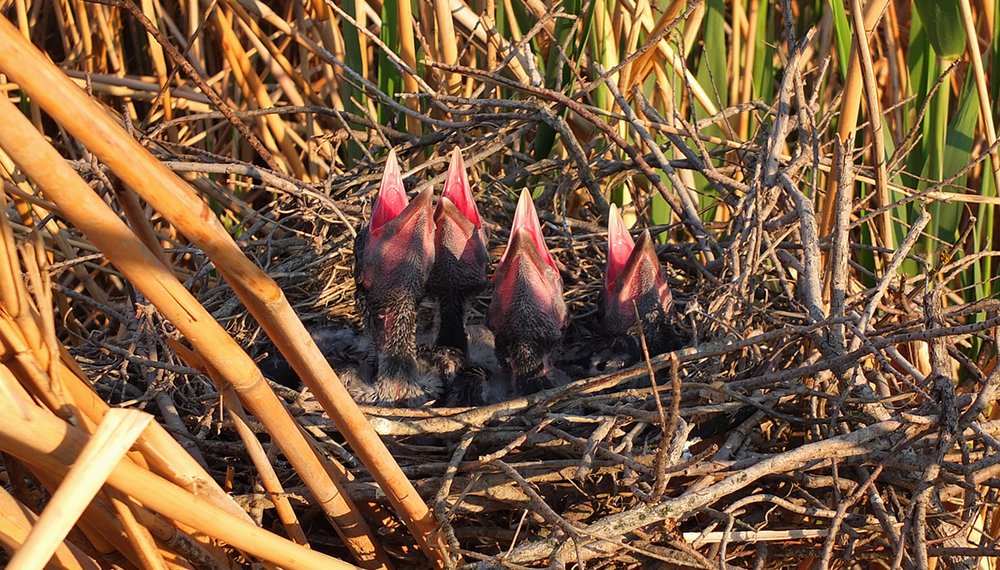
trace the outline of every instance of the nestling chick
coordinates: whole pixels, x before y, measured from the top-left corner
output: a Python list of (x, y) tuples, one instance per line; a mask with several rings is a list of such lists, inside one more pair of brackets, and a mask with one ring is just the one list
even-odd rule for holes
[(436, 301), (439, 311), (439, 324), (436, 347), (454, 349), (459, 352), (463, 362), (468, 353), (469, 344), (465, 329), (465, 315), (473, 298), (485, 289), (489, 282), (487, 278), (488, 255), (486, 249), (486, 239), (482, 222), (472, 195), (461, 152), (457, 147), (453, 153), (441, 198), (434, 213), (435, 233), (434, 241), (435, 259), (428, 285), (428, 295)]
[[(367, 391), (367, 383), (360, 378), (360, 371), (369, 351), (369, 340), (348, 324), (333, 322), (310, 323), (309, 330), (313, 340), (320, 349), (326, 359), (350, 393), (355, 394)], [(281, 354), (275, 351), (259, 363), (260, 370), (268, 378), (286, 387), (296, 390), (302, 389), (302, 382), (298, 375)]]
[(655, 355), (682, 347), (684, 343), (673, 329), (674, 315), (672, 294), (663, 269), (657, 257), (649, 231), (644, 229), (637, 243), (633, 241), (616, 206), (612, 204), (609, 217), (609, 236), (605, 286), (603, 298), (604, 321), (606, 332), (611, 337), (630, 335), (637, 338), (641, 331), (645, 337), (650, 354)]
[(370, 342), (369, 356), (361, 371), (361, 378), (371, 378), (368, 390), (359, 390), (355, 395), (359, 402), (381, 405), (418, 406), (438, 397), (441, 389), (439, 378), (418, 361), (416, 344), (417, 308), (425, 293), (435, 258), (432, 195), (430, 188), (408, 203), (399, 166), (394, 152), (390, 151), (369, 226), (359, 232), (355, 241), (355, 254), (356, 308)]
[[(468, 365), (462, 368), (449, 383), (446, 400), (448, 406), (476, 406), (494, 403), (563, 384), (570, 378), (550, 364), (551, 351), (560, 342), (566, 323), (566, 309), (562, 296), (562, 281), (554, 261), (545, 243), (530, 194), (525, 189), (519, 200), (507, 246), (494, 275), (494, 291), (487, 317), (489, 331), (476, 327), (471, 328), (472, 339)], [(494, 346), (495, 360), (476, 355), (480, 347)]]
[(552, 366), (549, 358), (553, 349), (561, 340), (567, 321), (566, 307), (562, 295), (562, 281), (557, 267), (545, 243), (531, 196), (527, 190), (523, 190), (518, 203), (507, 247), (494, 276), (494, 292), (488, 315), (488, 323), (495, 336), (496, 355), (503, 374), (508, 376), (513, 395), (518, 396), (557, 386), (569, 379)]

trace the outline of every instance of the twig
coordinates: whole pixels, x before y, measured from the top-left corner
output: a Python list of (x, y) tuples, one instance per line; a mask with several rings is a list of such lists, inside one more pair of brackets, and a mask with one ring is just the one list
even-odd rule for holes
[(229, 107), (215, 91), (201, 76), (176, 48), (163, 37), (157, 28), (131, 0), (89, 0), (98, 3), (113, 6), (126, 10), (141, 24), (148, 34), (156, 40), (165, 50), (175, 65), (179, 66), (195, 83), (201, 92), (208, 96), (212, 103), (227, 119), (233, 126), (251, 145), (260, 157), (267, 163), (269, 168), (279, 173), (281, 169), (270, 153), (248, 127), (234, 115)]

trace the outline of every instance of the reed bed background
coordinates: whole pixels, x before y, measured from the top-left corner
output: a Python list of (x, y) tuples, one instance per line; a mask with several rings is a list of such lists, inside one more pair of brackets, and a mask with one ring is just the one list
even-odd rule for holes
[[(1000, 429), (994, 211), (1000, 179), (995, 120), (999, 90), (997, 4), (986, 0), (750, 1), (444, 0), (341, 2), (0, 0), (0, 162), (7, 215), (0, 217), (0, 476), (0, 540), (12, 568), (320, 568), (503, 567), (650, 568), (996, 568), (1000, 520), (996, 506)], [(571, 318), (564, 345), (571, 351), (599, 334), (608, 204), (624, 206), (628, 223), (656, 233), (689, 347), (561, 388), (481, 409), (357, 409), (309, 337), (312, 323), (353, 322), (353, 235), (364, 225), (389, 147), (401, 155), (408, 188), (441, 187), (451, 149), (463, 149), (495, 263), (503, 249), (518, 190), (531, 189), (561, 269)], [(255, 363), (278, 352), (291, 362), (308, 387), (300, 392), (265, 382)], [(489, 292), (474, 305), (472, 323), (483, 323)]]

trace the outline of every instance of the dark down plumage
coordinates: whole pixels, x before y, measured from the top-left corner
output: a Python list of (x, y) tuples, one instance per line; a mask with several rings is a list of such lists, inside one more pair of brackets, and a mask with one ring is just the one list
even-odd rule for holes
[(566, 380), (565, 376), (550, 364), (550, 353), (560, 341), (567, 322), (566, 307), (562, 297), (562, 281), (557, 267), (545, 243), (530, 194), (525, 189), (520, 196), (507, 247), (494, 276), (494, 291), (487, 322), (495, 337), (496, 356), (503, 374), (508, 377), (514, 395), (522, 395), (557, 386)]
[(361, 384), (352, 393), (359, 402), (383, 405), (417, 406), (439, 397), (441, 379), (428, 371), (417, 357), (416, 335), (418, 306), (424, 296), (434, 261), (434, 227), (431, 189), (424, 191), (408, 203), (395, 153), (390, 151), (369, 226), (359, 232), (355, 241), (356, 308), (370, 342), (369, 355), (360, 373), (361, 378), (370, 378), (370, 382)]
[(487, 269), (489, 262), (482, 222), (472, 195), (461, 152), (456, 148), (453, 153), (442, 195), (434, 213), (434, 221), (436, 229), (434, 238), (435, 258), (428, 285), (428, 295), (436, 301), (439, 311), (439, 323), (436, 346), (440, 348), (457, 350), (463, 361), (468, 352), (468, 340), (464, 326), (465, 315), (472, 299), (488, 286)]

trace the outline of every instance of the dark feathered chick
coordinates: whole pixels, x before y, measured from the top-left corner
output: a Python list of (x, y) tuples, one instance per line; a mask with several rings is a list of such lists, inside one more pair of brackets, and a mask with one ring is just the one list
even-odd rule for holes
[(453, 154), (442, 194), (434, 213), (435, 233), (434, 241), (435, 259), (428, 285), (428, 293), (437, 303), (439, 311), (439, 324), (436, 347), (458, 350), (463, 361), (469, 350), (468, 341), (464, 326), (464, 318), (472, 299), (488, 286), (487, 274), (488, 258), (485, 233), (471, 190), (461, 152), (456, 148)]
[(604, 320), (607, 335), (614, 337), (629, 335), (636, 337), (641, 333), (645, 336), (650, 353), (654, 355), (684, 346), (673, 330), (673, 299), (664, 271), (655, 253), (652, 239), (648, 230), (643, 231), (637, 243), (633, 241), (616, 207), (612, 204), (609, 219), (609, 237), (605, 287), (603, 298)]
[(434, 261), (434, 226), (431, 189), (426, 190), (408, 203), (395, 153), (391, 151), (388, 157), (370, 223), (358, 233), (355, 244), (356, 307), (370, 342), (369, 356), (359, 375), (363, 378), (370, 378), (369, 386), (362, 386), (353, 393), (360, 402), (381, 405), (417, 406), (436, 398), (440, 391), (440, 378), (427, 371), (417, 357), (416, 336), (418, 306), (424, 296)]
[(445, 402), (448, 407), (480, 406), (504, 401), (512, 395), (510, 374), (502, 372), (497, 362), (493, 333), (482, 325), (471, 325), (467, 330), (469, 350), (460, 366), (452, 372), (443, 374), (446, 389)]
[[(359, 375), (363, 364), (368, 355), (369, 341), (352, 326), (344, 323), (330, 322), (310, 323), (309, 330), (315, 343), (338, 376), (352, 395), (369, 392), (368, 383), (362, 380)], [(259, 363), (260, 369), (265, 376), (280, 384), (295, 390), (301, 389), (302, 383), (298, 375), (281, 354), (275, 351)]]
[(522, 395), (557, 386), (565, 380), (565, 376), (551, 366), (549, 358), (552, 350), (560, 341), (567, 321), (566, 307), (562, 297), (562, 281), (557, 267), (545, 243), (530, 194), (525, 189), (521, 195), (514, 218), (509, 240), (494, 277), (494, 292), (488, 315), (488, 324), (494, 335), (496, 355), (503, 376), (508, 377), (514, 395)]

